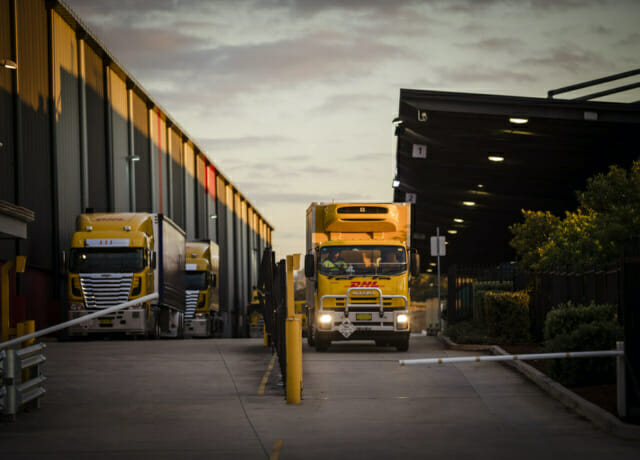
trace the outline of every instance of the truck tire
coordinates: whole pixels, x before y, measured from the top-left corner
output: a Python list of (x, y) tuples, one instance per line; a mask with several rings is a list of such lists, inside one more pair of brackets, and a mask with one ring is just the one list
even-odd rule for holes
[(310, 314), (308, 317), (307, 324), (307, 341), (308, 345), (312, 347), (315, 345), (315, 341), (313, 325), (313, 319)]
[(328, 348), (332, 341), (318, 333), (316, 333), (315, 341), (315, 345), (316, 351), (321, 352), (325, 352)]
[(406, 337), (408, 338), (398, 340), (395, 344), (396, 349), (400, 352), (404, 352), (408, 351), (409, 347), (409, 337)]

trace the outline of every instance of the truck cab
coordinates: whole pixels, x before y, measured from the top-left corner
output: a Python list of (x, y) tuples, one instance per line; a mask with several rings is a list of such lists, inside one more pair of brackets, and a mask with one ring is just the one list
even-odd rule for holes
[(186, 335), (194, 337), (212, 337), (216, 331), (221, 330), (220, 320), (217, 316), (219, 309), (219, 292), (218, 288), (219, 266), (219, 249), (217, 244), (208, 241), (188, 241), (186, 247), (187, 257), (185, 267), (185, 323)]

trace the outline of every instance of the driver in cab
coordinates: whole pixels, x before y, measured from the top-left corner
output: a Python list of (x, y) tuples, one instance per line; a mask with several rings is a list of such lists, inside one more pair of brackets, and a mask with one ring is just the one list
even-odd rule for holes
[(343, 272), (347, 269), (347, 264), (341, 256), (339, 251), (335, 251), (326, 258), (322, 263), (322, 268), (328, 273), (333, 274), (337, 274)]

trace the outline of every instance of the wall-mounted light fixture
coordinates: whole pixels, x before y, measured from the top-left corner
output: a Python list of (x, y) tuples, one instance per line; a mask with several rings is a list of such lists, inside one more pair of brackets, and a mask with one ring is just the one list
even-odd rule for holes
[(19, 67), (15, 61), (8, 59), (1, 59), (0, 62), (0, 66), (11, 70), (15, 70)]
[(458, 232), (457, 230), (451, 229), (447, 231), (449, 232), (447, 233), (452, 234), (457, 234)]
[(393, 188), (398, 188), (400, 185), (400, 181), (396, 179), (394, 179), (392, 185)]
[(140, 156), (136, 155), (132, 155), (134, 156), (127, 156), (126, 159), (133, 162), (140, 161)]
[(515, 124), (524, 124), (528, 123), (528, 119), (527, 118), (515, 117), (510, 117), (509, 120), (510, 123)]
[(213, 220), (217, 219), (217, 215), (212, 215), (211, 214), (210, 219)]
[(457, 223), (463, 223), (464, 221), (464, 219), (460, 218), (454, 218), (453, 221)]
[(504, 161), (504, 157), (496, 155), (492, 155), (488, 157), (489, 160), (493, 162), (500, 162)]

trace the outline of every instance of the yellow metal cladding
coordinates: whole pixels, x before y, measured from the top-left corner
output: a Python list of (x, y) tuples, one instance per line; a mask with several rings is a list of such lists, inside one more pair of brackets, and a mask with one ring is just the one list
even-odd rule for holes
[(187, 173), (193, 177), (196, 178), (195, 169), (195, 160), (193, 146), (190, 142), (184, 142), (184, 167)]
[(58, 121), (63, 108), (62, 88), (64, 84), (63, 79), (69, 77), (74, 78), (78, 78), (78, 49), (75, 31), (55, 12), (53, 14), (53, 40), (55, 44), (53, 51), (54, 70), (53, 81), (53, 88), (56, 120)]

